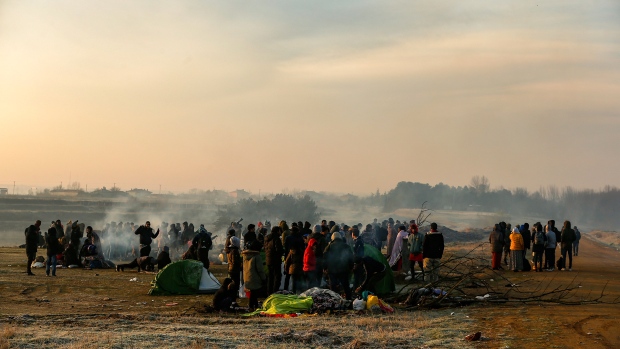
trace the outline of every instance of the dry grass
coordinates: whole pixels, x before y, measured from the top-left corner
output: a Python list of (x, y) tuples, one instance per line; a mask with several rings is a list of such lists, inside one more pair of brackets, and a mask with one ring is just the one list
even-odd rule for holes
[(14, 337), (15, 335), (17, 330), (14, 326), (2, 325), (0, 332), (0, 349), (6, 349), (10, 348), (10, 339)]

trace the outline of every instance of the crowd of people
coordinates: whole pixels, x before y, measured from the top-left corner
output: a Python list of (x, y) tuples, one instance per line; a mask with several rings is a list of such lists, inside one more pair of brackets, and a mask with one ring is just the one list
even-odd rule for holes
[[(503, 256), (504, 265), (510, 270), (515, 272), (528, 271), (534, 271), (538, 272), (547, 271), (572, 271), (573, 263), (573, 255), (577, 257), (579, 250), (579, 242), (582, 235), (576, 226), (572, 227), (570, 221), (566, 220), (560, 232), (556, 226), (555, 220), (549, 220), (543, 228), (542, 222), (536, 222), (532, 227), (527, 223), (513, 227), (503, 221), (495, 225), (489, 237), (492, 255), (492, 270), (499, 270), (504, 269), (501, 264)], [(531, 248), (532, 254), (532, 264), (527, 260), (526, 255)], [(561, 257), (556, 260), (556, 250), (559, 245)]]
[[(313, 226), (310, 222), (287, 222), (283, 220), (273, 227), (269, 221), (244, 226), (239, 222), (230, 222), (220, 256), (220, 261), (227, 264), (228, 275), (214, 300), (215, 309), (230, 309), (235, 303), (240, 288), (249, 294), (249, 308), (258, 308), (258, 299), (276, 292), (290, 292), (298, 294), (313, 287), (327, 288), (340, 294), (349, 300), (365, 291), (373, 292), (389, 271), (404, 274), (407, 280), (416, 278), (429, 282), (437, 282), (444, 248), (444, 239), (436, 223), (432, 223), (428, 232), (423, 234), (414, 220), (401, 223), (390, 218), (379, 223), (376, 219), (365, 226), (360, 223), (350, 226), (325, 220)], [(37, 247), (44, 246), (46, 250), (46, 275), (55, 277), (57, 262), (66, 267), (79, 266), (90, 268), (112, 267), (119, 271), (133, 268), (146, 271), (160, 270), (172, 262), (171, 253), (178, 259), (192, 259), (202, 262), (204, 267), (209, 269), (214, 236), (201, 224), (198, 230), (189, 222), (170, 224), (163, 221), (155, 231), (149, 221), (139, 226), (132, 223), (107, 223), (102, 230), (94, 230), (91, 226), (69, 221), (66, 229), (58, 219), (41, 235), (41, 220), (25, 229), (28, 275), (33, 275), (31, 265), (37, 255)], [(562, 256), (557, 262), (559, 270), (572, 270), (573, 255), (577, 256), (581, 233), (566, 220), (561, 231), (556, 228), (555, 221), (551, 220), (543, 227), (539, 221), (531, 229), (528, 223), (513, 227), (503, 221), (495, 225), (489, 237), (492, 253), (492, 268), (496, 270), (505, 269), (501, 264), (514, 271), (554, 271), (556, 266), (555, 253), (559, 243)], [(532, 249), (532, 265), (526, 258), (526, 252)], [(124, 261), (134, 259), (129, 263), (115, 264), (111, 261)], [(154, 240), (157, 246), (156, 251), (151, 251)]]

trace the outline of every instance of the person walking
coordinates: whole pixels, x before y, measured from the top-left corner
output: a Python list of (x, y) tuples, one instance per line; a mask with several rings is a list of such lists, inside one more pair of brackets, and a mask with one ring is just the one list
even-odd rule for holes
[(152, 239), (156, 239), (159, 234), (159, 228), (155, 234), (154, 234), (149, 221), (146, 221), (145, 225), (140, 226), (139, 228), (135, 230), (135, 235), (140, 235), (139, 241), (140, 245), (140, 257), (149, 256), (151, 251), (151, 247)]

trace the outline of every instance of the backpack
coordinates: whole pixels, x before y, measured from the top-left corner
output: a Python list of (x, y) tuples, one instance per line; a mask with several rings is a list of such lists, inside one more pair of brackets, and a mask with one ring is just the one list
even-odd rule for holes
[(546, 237), (544, 233), (542, 232), (536, 232), (534, 238), (534, 244), (537, 245), (545, 245), (546, 241)]
[(205, 248), (209, 251), (212, 247), (212, 240), (210, 236), (206, 233), (203, 234), (201, 234), (201, 236), (198, 242), (198, 248), (201, 249)]
[(560, 270), (564, 268), (565, 266), (564, 258), (562, 257), (560, 257), (557, 261), (557, 266), (558, 270)]

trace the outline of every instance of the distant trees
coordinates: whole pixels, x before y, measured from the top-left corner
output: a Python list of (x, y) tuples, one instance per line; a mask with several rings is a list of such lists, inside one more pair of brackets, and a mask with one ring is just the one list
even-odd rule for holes
[[(259, 200), (249, 199), (242, 199), (233, 204), (219, 206), (216, 220), (214, 224), (216, 229), (222, 229), (228, 226), (232, 221), (236, 221), (242, 218), (246, 221), (253, 222), (262, 221), (276, 218), (280, 220), (295, 221), (299, 220), (303, 221), (316, 222), (319, 218), (318, 208), (314, 200), (308, 195), (297, 197), (285, 194), (278, 194), (271, 198), (267, 198)], [(277, 224), (276, 221), (271, 223)]]

